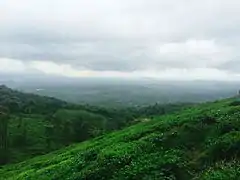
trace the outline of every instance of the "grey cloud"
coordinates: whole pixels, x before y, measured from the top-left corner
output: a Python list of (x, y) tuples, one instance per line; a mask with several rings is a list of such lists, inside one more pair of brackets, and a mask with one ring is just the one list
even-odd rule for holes
[[(82, 1), (72, 0), (46, 1), (48, 0), (37, 1), (23, 0), (21, 6), (13, 0), (6, 2), (0, 2), (0, 11), (6, 16), (0, 17), (0, 22), (3, 26), (0, 30), (0, 58), (9, 58), (22, 60), (24, 62), (36, 60), (70, 64), (74, 67), (80, 69), (88, 69), (102, 71), (129, 71), (152, 69), (160, 70), (170, 68), (215, 68), (228, 71), (237, 72), (240, 68), (237, 60), (232, 62), (232, 58), (240, 55), (237, 49), (240, 45), (238, 36), (240, 27), (240, 6), (237, 0), (222, 0), (224, 1), (212, 0), (194, 1), (182, 0), (159, 1), (135, 0), (130, 1), (124, 0), (115, 0), (117, 1), (105, 0), (100, 3), (98, 0)], [(217, 48), (217, 52), (201, 52), (203, 47), (186, 47), (185, 43), (191, 38), (197, 41), (204, 40), (215, 40), (214, 48)], [(163, 45), (173, 43), (178, 44), (168, 53), (159, 53)]]
[(220, 65), (218, 68), (221, 69), (226, 70), (230, 72), (232, 72), (239, 73), (240, 71), (240, 56), (234, 60), (230, 60), (230, 61)]

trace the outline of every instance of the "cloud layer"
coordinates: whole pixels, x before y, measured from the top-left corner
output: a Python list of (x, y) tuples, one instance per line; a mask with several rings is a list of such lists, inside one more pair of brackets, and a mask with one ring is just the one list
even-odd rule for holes
[(236, 0), (190, 0), (130, 0), (54, 0), (50, 1), (44, 0), (9, 0), (0, 2), (0, 60), (1, 64), (0, 72), (21, 73), (27, 73), (41, 72), (45, 73), (72, 76), (145, 76), (162, 78), (183, 79), (238, 79), (240, 72), (240, 40), (240, 3)]

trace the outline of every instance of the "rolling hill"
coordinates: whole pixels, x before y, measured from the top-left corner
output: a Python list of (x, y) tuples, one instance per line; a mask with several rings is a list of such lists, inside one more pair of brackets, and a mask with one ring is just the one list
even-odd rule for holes
[(151, 120), (137, 124), (119, 131), (113, 132), (78, 144), (72, 145), (66, 148), (16, 164), (12, 164), (4, 166), (0, 170), (0, 179), (5, 180), (56, 180), (60, 179), (73, 180), (80, 180), (84, 179), (95, 180), (107, 179), (152, 180), (158, 179), (169, 180), (186, 180), (190, 179), (199, 180), (238, 180), (240, 176), (240, 102), (236, 99), (233, 98), (209, 103), (205, 103), (168, 115), (156, 117)]
[[(2, 165), (20, 162), (36, 156), (45, 154), (50, 152), (67, 146), (73, 143), (81, 142), (115, 130), (121, 129), (130, 125), (140, 122), (145, 118), (149, 119), (153, 116), (167, 114), (178, 111), (184, 107), (192, 106), (192, 104), (183, 103), (179, 104), (167, 104), (163, 105), (155, 104), (150, 106), (126, 108), (107, 108), (92, 106), (85, 104), (75, 104), (66, 102), (55, 98), (26, 93), (14, 90), (2, 85), (0, 89), (0, 136), (2, 140), (0, 142), (0, 166)], [(4, 116), (1, 116), (2, 112), (6, 114), (7, 112), (7, 122)], [(2, 146), (7, 147), (6, 150)]]

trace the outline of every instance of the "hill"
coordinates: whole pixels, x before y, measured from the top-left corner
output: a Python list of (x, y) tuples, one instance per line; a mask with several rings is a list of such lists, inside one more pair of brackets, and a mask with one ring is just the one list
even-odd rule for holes
[[(109, 132), (123, 128), (131, 124), (135, 124), (145, 118), (149, 119), (153, 116), (165, 114), (177, 111), (192, 104), (172, 104), (160, 105), (156, 104), (151, 106), (130, 108), (105, 108), (84, 104), (78, 105), (59, 100), (55, 98), (39, 96), (34, 94), (24, 93), (14, 90), (2, 85), (0, 88), (0, 112), (8, 115), (3, 117), (0, 113), (0, 134), (1, 139), (0, 144), (0, 165), (19, 162), (36, 156), (45, 154), (77, 142), (81, 142)], [(2, 153), (2, 145), (7, 148)]]
[(67, 103), (63, 101), (59, 100), (55, 98), (41, 96), (29, 93), (24, 93), (11, 89), (4, 85), (0, 85), (0, 105), (3, 106), (8, 107), (11, 113), (24, 113), (28, 114), (35, 113), (39, 114), (42, 113), (50, 113), (56, 111), (56, 109), (63, 108), (67, 105)]
[(227, 99), (225, 100), (202, 104), (168, 115), (156, 117), (149, 121), (143, 122), (124, 129), (95, 138), (46, 155), (40, 156), (17, 164), (4, 166), (0, 171), (1, 176), (0, 179), (7, 180), (19, 180), (26, 179), (51, 180), (66, 179), (70, 180), (87, 179), (93, 180), (110, 179), (149, 180), (155, 179), (172, 180), (186, 180), (191, 179), (198, 180), (235, 180), (239, 179), (240, 171), (240, 164), (239, 160), (240, 156), (240, 102), (234, 99)]

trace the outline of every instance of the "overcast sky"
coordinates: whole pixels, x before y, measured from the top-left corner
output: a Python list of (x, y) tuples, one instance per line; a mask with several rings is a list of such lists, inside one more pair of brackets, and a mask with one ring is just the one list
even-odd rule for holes
[(92, 76), (148, 77), (156, 77), (162, 79), (214, 79), (235, 80), (240, 78), (240, 0), (110, 0), (1, 0), (0, 5), (0, 73), (22, 74), (43, 73), (55, 75), (61, 75), (73, 77)]

